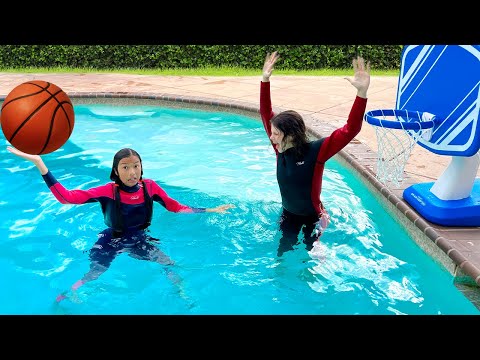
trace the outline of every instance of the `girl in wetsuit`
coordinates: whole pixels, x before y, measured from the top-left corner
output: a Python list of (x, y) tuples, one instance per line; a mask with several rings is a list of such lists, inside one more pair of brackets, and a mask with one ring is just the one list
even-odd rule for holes
[(311, 250), (314, 242), (318, 240), (322, 232), (328, 224), (329, 216), (320, 199), (322, 180), (325, 162), (342, 149), (360, 132), (367, 101), (367, 92), (370, 82), (370, 65), (365, 63), (363, 58), (359, 57), (353, 60), (354, 75), (353, 79), (345, 78), (358, 90), (346, 124), (332, 132), (329, 136), (313, 141), (308, 140), (305, 123), (300, 114), (293, 110), (289, 110), (274, 114), (272, 110), (270, 91), (270, 78), (276, 61), (280, 58), (276, 51), (271, 54), (267, 54), (264, 65), (260, 90), (260, 113), (264, 127), (275, 151), (277, 160), (277, 178), (282, 200), (282, 212), (279, 222), (282, 235), (276, 255), (280, 256), (286, 251), (291, 250), (298, 242), (298, 235), (302, 229), (307, 250)]
[[(149, 179), (143, 179), (142, 161), (140, 155), (133, 149), (125, 148), (118, 151), (114, 156), (110, 178), (112, 182), (85, 190), (67, 190), (53, 175), (48, 169), (39, 155), (28, 154), (11, 147), (7, 147), (8, 151), (25, 159), (32, 162), (37, 167), (50, 190), (58, 201), (63, 204), (83, 204), (95, 202), (99, 202), (104, 217), (104, 221), (108, 228), (99, 233), (97, 241), (89, 251), (90, 265), (89, 271), (70, 288), (76, 290), (85, 283), (96, 279), (109, 268), (110, 264), (118, 254), (125, 252), (137, 259), (153, 261), (165, 265), (172, 265), (173, 261), (153, 243), (159, 239), (151, 238), (147, 231), (151, 221), (154, 201), (162, 205), (169, 211), (187, 213), (212, 212), (223, 213), (234, 206), (230, 204), (223, 205), (213, 208), (197, 208), (184, 205), (173, 199), (154, 181)], [(179, 280), (173, 273), (166, 271), (177, 286)], [(66, 292), (59, 295), (56, 300), (61, 302), (66, 296)]]

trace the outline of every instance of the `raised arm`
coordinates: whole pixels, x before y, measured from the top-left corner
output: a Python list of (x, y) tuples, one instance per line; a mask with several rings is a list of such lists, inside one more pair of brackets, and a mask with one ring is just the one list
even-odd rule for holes
[[(279, 56), (276, 51), (275, 52), (267, 54), (263, 68), (262, 75), (261, 87), (260, 92), (260, 113), (264, 127), (269, 138), (271, 135), (270, 119), (274, 116), (272, 109), (270, 91), (270, 77), (274, 68), (274, 65), (279, 58)], [(276, 150), (274, 146), (275, 152)]]
[(277, 52), (276, 50), (275, 52), (271, 53), (267, 53), (264, 64), (262, 74), (262, 81), (265, 82), (269, 82), (272, 73), (274, 68), (275, 63), (277, 62), (280, 57)]
[(342, 127), (333, 131), (331, 135), (326, 137), (317, 158), (318, 162), (324, 162), (337, 153), (342, 149), (360, 132), (363, 122), (363, 117), (365, 112), (367, 101), (367, 92), (370, 82), (370, 64), (365, 62), (363, 58), (359, 57), (353, 60), (354, 77), (352, 78), (345, 77), (357, 90), (357, 94), (349, 114), (346, 124)]
[(8, 146), (7, 149), (9, 152), (35, 164), (47, 186), (58, 201), (63, 204), (83, 204), (98, 201), (102, 198), (108, 197), (112, 197), (112, 193), (111, 186), (105, 185), (85, 190), (68, 190), (60, 183), (56, 179), (48, 169), (39, 155), (32, 155), (21, 151), (15, 148)]
[(354, 75), (353, 79), (346, 77), (344, 78), (347, 80), (357, 89), (357, 96), (366, 99), (367, 97), (367, 91), (369, 87), (370, 83), (370, 63), (365, 64), (365, 60), (359, 56), (352, 61), (354, 71)]

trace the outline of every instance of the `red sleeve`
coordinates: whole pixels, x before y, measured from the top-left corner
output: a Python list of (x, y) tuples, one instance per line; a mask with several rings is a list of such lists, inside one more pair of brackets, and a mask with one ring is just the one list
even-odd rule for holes
[[(271, 98), (270, 89), (270, 82), (265, 82), (261, 81), (260, 94), (260, 113), (262, 121), (264, 127), (268, 137), (270, 138), (271, 134), (271, 128), (270, 121), (274, 114), (272, 110)], [(272, 145), (272, 146), (277, 154), (277, 149)]]
[(178, 213), (180, 212), (185, 213), (190, 213), (205, 212), (206, 208), (196, 208), (185, 205), (182, 204), (167, 195), (167, 193), (154, 181), (145, 179), (144, 183), (148, 184), (149, 193), (153, 200), (159, 203), (167, 209), (168, 211)]
[(317, 161), (323, 163), (341, 150), (360, 132), (363, 122), (363, 117), (366, 109), (367, 99), (363, 98), (357, 96), (352, 106), (347, 122), (344, 126), (333, 131), (331, 135), (325, 138), (324, 142), (320, 149), (317, 159)]
[(87, 190), (68, 190), (60, 183), (57, 180), (49, 170), (45, 175), (41, 175), (47, 186), (58, 201), (63, 204), (83, 204), (98, 201), (102, 198), (113, 198), (113, 191), (112, 189), (113, 183), (97, 187), (91, 188)]
[(103, 197), (107, 197), (112, 198), (113, 196), (112, 184), (108, 184), (97, 187), (91, 188), (87, 190), (69, 190), (64, 187), (61, 183), (57, 182), (52, 186), (51, 185), (50, 190), (55, 197), (60, 203), (65, 204), (84, 204), (90, 202), (98, 201), (99, 198)]

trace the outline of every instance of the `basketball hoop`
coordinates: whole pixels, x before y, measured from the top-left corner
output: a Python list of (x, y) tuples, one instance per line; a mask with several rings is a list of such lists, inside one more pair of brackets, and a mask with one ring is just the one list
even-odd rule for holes
[(364, 117), (365, 121), (374, 126), (376, 133), (378, 145), (378, 149), (376, 169), (376, 178), (386, 186), (394, 185), (399, 186), (404, 177), (404, 169), (413, 148), (420, 138), (428, 142), (432, 135), (432, 131), (436, 123), (435, 115), (425, 112), (414, 111), (395, 109), (380, 109), (367, 112)]

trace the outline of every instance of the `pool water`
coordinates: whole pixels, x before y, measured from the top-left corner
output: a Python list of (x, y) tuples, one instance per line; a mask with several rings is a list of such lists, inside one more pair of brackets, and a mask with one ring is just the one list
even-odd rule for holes
[(302, 244), (277, 259), (276, 252), (279, 238), (278, 227), (281, 201), (275, 174), (275, 155), (259, 120), (240, 115), (142, 105), (129, 106), (99, 105), (75, 105), (76, 122), (72, 136), (62, 148), (43, 157), (47, 167), (67, 189), (85, 189), (108, 182), (113, 156), (120, 148), (130, 147), (138, 151), (143, 161), (144, 177), (156, 180), (170, 196), (184, 204), (196, 207), (212, 207), (229, 203), (237, 206), (225, 214), (210, 213), (182, 214), (168, 212), (155, 202), (151, 234), (160, 239), (159, 247), (176, 262), (171, 268), (182, 279), (183, 297), (169, 279), (163, 266), (120, 254), (100, 278), (81, 287), (75, 296), (57, 304), (53, 301), (59, 293), (67, 289), (87, 271), (89, 264), (87, 252), (96, 240), (96, 234), (105, 228), (99, 204), (62, 205), (52, 196), (34, 165), (6, 152), (7, 141), (3, 137), (0, 161), (0, 210), (4, 217), (0, 226), (0, 314), (348, 314), (479, 314), (478, 310), (454, 285), (452, 276), (421, 249), (354, 173), (340, 164), (335, 157), (327, 161), (321, 198), (331, 214), (331, 223), (322, 237), (322, 245), (314, 252), (307, 252)]

